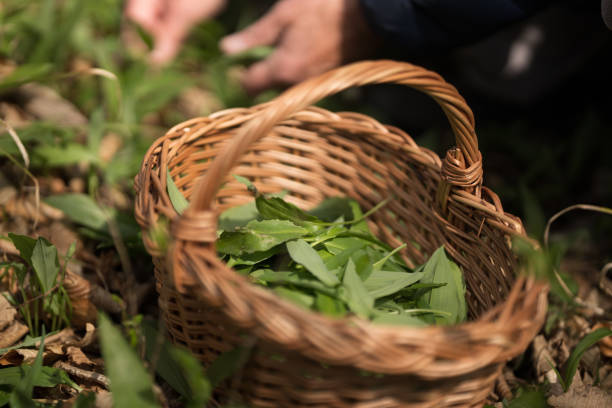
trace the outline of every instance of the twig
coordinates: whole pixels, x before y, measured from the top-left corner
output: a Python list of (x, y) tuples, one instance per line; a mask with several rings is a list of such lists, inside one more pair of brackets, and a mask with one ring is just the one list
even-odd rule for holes
[(15, 130), (6, 120), (0, 119), (0, 123), (2, 123), (6, 128), (9, 134), (13, 140), (17, 147), (24, 161), (25, 167), (28, 168), (30, 163), (30, 161), (28, 153)]
[(605, 207), (587, 204), (575, 204), (564, 209), (558, 212), (551, 217), (547, 223), (544, 233), (544, 243), (547, 248), (548, 246), (549, 233), (552, 223), (561, 216), (571, 211), (579, 209), (582, 210), (598, 212), (606, 214), (612, 215), (612, 209)]
[(82, 369), (61, 361), (57, 361), (54, 366), (63, 370), (72, 375), (81, 379), (91, 381), (103, 386), (108, 390), (110, 386), (110, 381), (105, 375), (92, 371)]
[[(573, 210), (581, 210), (597, 212), (612, 215), (612, 209), (606, 207), (587, 204), (575, 204), (560, 211), (553, 215), (548, 221), (544, 233), (543, 239), (545, 247), (549, 247), (549, 234), (552, 223), (561, 216)], [(574, 295), (561, 277), (556, 268), (552, 269), (556, 279), (563, 290), (571, 299), (572, 297), (575, 303), (584, 308), (591, 310), (596, 315), (601, 316), (605, 314), (605, 311), (601, 308), (595, 305), (590, 305), (578, 296), (574, 296)]]
[(612, 262), (610, 262), (603, 266), (600, 273), (599, 287), (604, 291), (607, 295), (612, 296), (612, 285), (610, 281), (611, 280), (607, 278), (608, 271), (612, 270)]

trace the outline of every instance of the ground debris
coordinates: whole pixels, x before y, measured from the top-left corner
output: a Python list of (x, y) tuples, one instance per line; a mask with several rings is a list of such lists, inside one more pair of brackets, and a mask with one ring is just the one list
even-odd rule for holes
[(577, 372), (571, 386), (567, 392), (556, 395), (552, 395), (548, 397), (547, 402), (552, 408), (599, 408), (612, 406), (612, 394), (606, 392), (599, 387), (585, 384), (582, 380), (579, 372)]

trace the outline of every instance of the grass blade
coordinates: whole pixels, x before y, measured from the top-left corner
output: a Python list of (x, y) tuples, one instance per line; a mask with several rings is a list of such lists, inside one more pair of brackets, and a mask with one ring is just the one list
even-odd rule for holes
[(567, 391), (570, 387), (579, 364), (580, 360), (585, 352), (589, 348), (605, 337), (612, 335), (612, 330), (605, 328), (600, 328), (585, 336), (574, 349), (567, 360), (563, 374), (563, 380), (564, 390)]

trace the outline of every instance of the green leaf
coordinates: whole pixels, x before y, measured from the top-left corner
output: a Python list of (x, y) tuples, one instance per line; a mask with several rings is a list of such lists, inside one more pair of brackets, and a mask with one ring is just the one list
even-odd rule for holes
[(256, 195), (258, 194), (257, 189), (250, 180), (246, 178), (239, 175), (233, 175), (234, 178), (239, 182), (245, 185), (250, 192)]
[(232, 255), (238, 255), (249, 254), (260, 251), (266, 251), (277, 245), (296, 238), (303, 236), (309, 232), (305, 229), (288, 221), (276, 220), (267, 220), (259, 221), (255, 220), (248, 223), (247, 226), (236, 232), (223, 232), (216, 243), (217, 249), (219, 252)]
[(280, 252), (282, 246), (276, 246), (264, 251), (260, 251), (249, 254), (246, 253), (239, 256), (230, 256), (229, 260), (226, 262), (229, 267), (241, 266), (246, 265), (254, 265), (270, 258)]
[(359, 238), (353, 237), (341, 237), (328, 241), (323, 244), (328, 251), (335, 255), (338, 255), (347, 250), (356, 248), (357, 249), (365, 247), (368, 243), (368, 242)]
[(199, 361), (188, 351), (172, 346), (169, 350), (171, 357), (179, 366), (184, 374), (188, 382), (190, 393), (185, 406), (188, 408), (197, 408), (206, 406), (212, 394), (212, 386), (208, 378), (204, 375), (204, 371)]
[(315, 308), (320, 312), (326, 315), (334, 317), (341, 317), (346, 315), (346, 309), (344, 303), (334, 297), (328, 295), (317, 291), (315, 301)]
[(446, 283), (446, 285), (441, 287), (436, 288), (431, 291), (428, 299), (430, 308), (447, 312), (451, 314), (451, 317), (435, 316), (436, 323), (441, 324), (454, 324), (462, 322), (466, 319), (467, 313), (467, 307), (465, 299), (465, 286), (460, 268), (447, 257), (444, 247), (440, 247), (434, 253), (423, 267), (423, 276), (421, 280), (422, 283)]
[(362, 249), (366, 244), (362, 241), (356, 240), (352, 240), (348, 242), (350, 246), (342, 250), (329, 258), (325, 260), (326, 267), (330, 270), (336, 269), (345, 266), (348, 261), (356, 251)]
[(37, 241), (29, 236), (21, 235), (16, 234), (9, 232), (8, 235), (10, 239), (20, 253), (21, 258), (24, 259), (31, 267), (32, 263), (31, 260), (33, 251)]
[(335, 294), (335, 291), (316, 279), (302, 279), (296, 272), (290, 271), (279, 271), (277, 272), (270, 269), (258, 269), (250, 274), (252, 277), (265, 282), (277, 284), (288, 284), (307, 289), (311, 289), (331, 296)]
[(364, 281), (364, 285), (372, 297), (376, 299), (394, 294), (410, 285), (414, 284), (422, 278), (424, 274), (423, 272), (415, 272), (411, 273), (388, 271), (380, 271), (374, 270), (370, 276)]
[(90, 196), (76, 193), (70, 193), (68, 194), (56, 195), (48, 197), (44, 201), (48, 204), (59, 209), (72, 221), (97, 231), (107, 231), (107, 217), (104, 211)]
[[(373, 271), (373, 260), (370, 253), (371, 252), (367, 250), (373, 248), (367, 248), (355, 252), (351, 257), (351, 258), (355, 264), (355, 269), (357, 274), (363, 282), (364, 281), (369, 278), (369, 277)], [(372, 251), (377, 252), (376, 249)]]
[(218, 229), (225, 231), (232, 231), (239, 227), (244, 227), (251, 221), (256, 219), (258, 215), (257, 209), (254, 200), (246, 204), (230, 208), (226, 210), (219, 216), (218, 225)]
[(337, 238), (325, 242), (324, 245), (330, 253), (337, 254), (344, 250), (353, 246), (360, 241), (365, 245), (374, 246), (387, 251), (391, 251), (393, 249), (383, 242), (375, 238), (375, 237), (368, 233), (354, 231), (352, 227), (350, 230), (342, 234)]
[[(26, 348), (34, 346), (38, 343), (43, 339), (43, 336), (36, 337), (32, 337), (26, 336), (25, 340), (22, 342), (16, 345), (9, 347), (0, 349), (0, 355), (1, 355), (11, 350), (23, 348)], [(50, 336), (59, 332), (59, 331), (48, 332), (47, 336)]]
[(546, 401), (546, 398), (544, 392), (541, 388), (536, 389), (532, 389), (520, 388), (518, 392), (516, 397), (511, 400), (507, 405), (504, 405), (505, 408), (548, 408), (549, 406)]
[(53, 64), (47, 63), (35, 63), (31, 64), (25, 64), (18, 67), (9, 74), (0, 80), (0, 93), (17, 87), (26, 83), (36, 81), (47, 78), (49, 74), (53, 71)]
[(573, 350), (565, 365), (565, 370), (563, 371), (564, 389), (566, 392), (570, 387), (572, 382), (580, 361), (586, 350), (595, 344), (600, 340), (608, 336), (612, 335), (612, 330), (605, 328), (599, 328), (584, 337)]
[(281, 287), (276, 287), (272, 290), (280, 296), (296, 304), (305, 308), (309, 309), (313, 306), (314, 302), (313, 296), (308, 295), (301, 291), (280, 286)]
[(47, 293), (54, 287), (56, 279), (60, 269), (57, 250), (55, 246), (45, 239), (41, 237), (39, 237), (33, 250), (31, 259), (33, 268), (43, 291), (43, 293)]
[[(65, 371), (58, 368), (46, 366), (41, 366), (38, 374), (34, 375), (33, 383), (33, 387), (53, 387), (60, 384), (64, 384), (69, 385), (75, 389), (82, 390), (68, 375)], [(10, 367), (0, 369), (0, 385), (15, 386), (23, 382), (25, 378), (29, 375), (35, 366), (21, 365), (22, 366)]]
[(357, 274), (352, 259), (349, 259), (346, 266), (343, 279), (343, 284), (340, 291), (341, 297), (347, 304), (350, 310), (362, 318), (369, 318), (372, 313), (374, 302), (374, 298), (370, 296), (362, 281)]
[(82, 392), (84, 393), (80, 393), (73, 405), (72, 408), (91, 408), (95, 407), (96, 398), (96, 394), (93, 392)]
[(277, 197), (271, 197), (267, 198), (263, 196), (258, 196), (256, 199), (256, 207), (262, 217), (268, 220), (285, 220), (290, 221), (297, 225), (306, 227), (313, 228), (313, 223), (320, 223), (321, 221), (317, 218), (311, 215), (292, 204), (287, 202), (281, 198)]
[(0, 407), (2, 407), (9, 403), (10, 399), (10, 393), (0, 389)]
[(29, 368), (28, 372), (24, 374), (22, 380), (15, 385), (10, 397), (10, 405), (17, 408), (28, 407), (34, 406), (32, 399), (33, 390), (38, 376), (40, 376), (42, 368), (44, 344), (44, 337), (34, 362)]
[[(411, 299), (416, 301), (417, 300), (432, 290), (446, 285), (446, 283), (423, 283), (419, 282), (421, 283), (416, 283), (400, 291), (401, 296), (406, 298)], [(419, 271), (414, 273), (420, 273)]]
[(252, 349), (251, 347), (237, 347), (219, 355), (206, 370), (206, 374), (213, 387), (214, 388), (241, 368), (245, 364), (249, 357)]
[(374, 270), (381, 270), (384, 265), (388, 261), (398, 252), (402, 249), (406, 247), (406, 242), (383, 256), (380, 260), (377, 261), (372, 265)]
[(303, 265), (306, 269), (327, 286), (332, 287), (337, 286), (340, 282), (335, 274), (328, 270), (323, 261), (315, 250), (305, 241), (299, 238), (298, 240), (292, 241), (286, 243), (287, 249), (292, 260), (299, 264)]
[(356, 232), (360, 232), (371, 235), (371, 232), (367, 224), (367, 222), (363, 217), (364, 215), (359, 205), (355, 200), (350, 200), (349, 204), (352, 214), (352, 219), (357, 220), (361, 219), (363, 220), (351, 226), (351, 230)]
[(182, 214), (182, 213), (189, 205), (189, 203), (182, 193), (178, 188), (174, 182), (171, 175), (169, 170), (167, 170), (167, 189), (170, 200), (175, 210), (178, 214)]
[(95, 164), (99, 162), (99, 157), (96, 153), (91, 151), (86, 147), (77, 143), (70, 143), (63, 147), (46, 145), (38, 146), (34, 151), (34, 155), (43, 160), (45, 166), (54, 167), (58, 167), (81, 163), (86, 163)]
[(173, 345), (167, 340), (162, 337), (163, 341), (161, 345), (158, 344), (159, 334), (156, 328), (156, 322), (151, 320), (144, 320), (141, 326), (145, 339), (145, 353), (148, 361), (155, 361), (156, 373), (165, 380), (168, 384), (188, 401), (188, 406), (205, 406), (211, 394), (211, 386), (208, 380), (204, 375), (203, 368), (197, 359), (190, 353)]
[(123, 337), (118, 329), (113, 326), (108, 318), (103, 314), (99, 314), (100, 343), (108, 377), (111, 382), (111, 389), (113, 400), (113, 406), (117, 408), (144, 407), (159, 407), (152, 390), (153, 383), (142, 363)]
[(317, 207), (307, 212), (323, 221), (332, 222), (338, 218), (351, 219), (354, 215), (351, 210), (351, 202), (357, 203), (353, 199), (342, 197), (334, 197), (323, 200)]
[(418, 327), (422, 327), (427, 325), (424, 321), (415, 316), (403, 313), (401, 314), (396, 314), (380, 312), (376, 312), (372, 320), (374, 323), (386, 325), (402, 325)]

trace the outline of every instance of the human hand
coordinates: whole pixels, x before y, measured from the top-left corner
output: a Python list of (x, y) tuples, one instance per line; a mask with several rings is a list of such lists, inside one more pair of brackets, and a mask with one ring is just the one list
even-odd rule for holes
[(214, 16), (225, 6), (226, 0), (128, 0), (125, 10), (126, 16), (141, 26), (152, 35), (154, 42), (154, 48), (150, 56), (152, 63), (163, 64), (172, 60), (179, 50), (182, 42), (193, 26), (200, 21)]
[(244, 30), (226, 37), (221, 42), (220, 47), (226, 54), (235, 54), (260, 45), (275, 45), (276, 49), (269, 57), (249, 67), (241, 81), (248, 92), (254, 94), (273, 86), (291, 84), (320, 73), (347, 62), (364, 58), (370, 55), (379, 39), (369, 29), (358, 0), (279, 0), (266, 15)]

